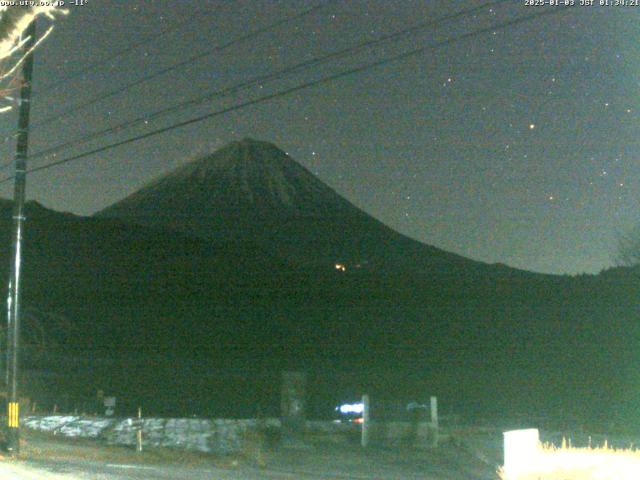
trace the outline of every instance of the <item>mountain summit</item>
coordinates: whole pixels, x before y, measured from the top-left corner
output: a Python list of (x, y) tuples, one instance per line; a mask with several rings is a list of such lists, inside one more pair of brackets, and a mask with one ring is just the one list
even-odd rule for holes
[(241, 141), (230, 143), (213, 153), (186, 164), (146, 186), (137, 192), (102, 211), (98, 215), (118, 218), (138, 223), (177, 227), (182, 231), (188, 223), (196, 234), (208, 236), (227, 236), (230, 232), (199, 228), (223, 221), (233, 232), (248, 222), (254, 223), (276, 218), (338, 216), (361, 215), (358, 210), (275, 145), (247, 138)]
[(247, 138), (227, 145), (215, 152), (184, 165), (102, 211), (96, 216), (116, 218), (124, 222), (171, 229), (219, 243), (242, 242), (268, 251), (284, 259), (298, 263), (334, 266), (346, 264), (359, 268), (392, 267), (445, 267), (453, 262), (477, 266), (474, 262), (409, 239), (387, 227), (361, 210), (339, 195), (275, 145)]

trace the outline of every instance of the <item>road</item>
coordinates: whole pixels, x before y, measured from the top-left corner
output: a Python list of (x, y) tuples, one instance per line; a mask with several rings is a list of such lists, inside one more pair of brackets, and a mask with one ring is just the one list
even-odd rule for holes
[(363, 480), (367, 479), (384, 480), (398, 479), (417, 480), (483, 480), (495, 479), (495, 476), (457, 476), (453, 477), (442, 469), (437, 473), (432, 471), (419, 474), (399, 471), (366, 474), (339, 472), (329, 467), (326, 472), (265, 468), (240, 467), (235, 469), (229, 469), (158, 465), (119, 464), (88, 461), (70, 462), (11, 462), (0, 463), (0, 478), (15, 480), (157, 480), (253, 480), (265, 479), (288, 480), (294, 479), (307, 480), (329, 479), (336, 480)]
[(149, 449), (139, 454), (127, 448), (109, 446), (93, 441), (61, 438), (31, 433), (25, 440), (20, 460), (0, 459), (0, 478), (20, 480), (195, 480), (233, 480), (284, 479), (313, 480), (325, 479), (340, 480), (362, 480), (366, 479), (385, 480), (399, 479), (416, 480), (496, 480), (495, 466), (481, 460), (466, 449), (451, 445), (432, 450), (414, 450), (403, 448), (374, 448), (363, 450), (356, 446), (326, 443), (309, 445), (303, 449), (276, 448), (262, 453), (259, 462), (252, 456), (223, 457), (187, 452), (175, 449)]
[(209, 468), (199, 468), (180, 466), (150, 466), (131, 464), (113, 464), (89, 461), (56, 463), (40, 462), (17, 462), (12, 461), (0, 463), (0, 478), (8, 480), (122, 480), (130, 479), (135, 480), (189, 480), (208, 480), (217, 479), (221, 480), (244, 479), (249, 480), (269, 478), (282, 479), (298, 478), (303, 479), (316, 479), (321, 477), (315, 475), (309, 476), (292, 473), (243, 468), (236, 471), (227, 469)]
[[(0, 478), (4, 479), (27, 480), (132, 480), (189, 480), (207, 480), (218, 479), (222, 480), (241, 479), (249, 480), (267, 478), (294, 478), (290, 475), (245, 468), (236, 471), (227, 469), (161, 465), (146, 465), (89, 461), (58, 461), (54, 462), (38, 461), (15, 462), (11, 461), (0, 464)], [(319, 477), (309, 477), (295, 476), (296, 478), (315, 478)]]

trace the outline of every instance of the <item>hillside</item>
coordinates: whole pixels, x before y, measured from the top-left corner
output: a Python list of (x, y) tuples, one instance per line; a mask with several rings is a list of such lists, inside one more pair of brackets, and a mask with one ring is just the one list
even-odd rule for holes
[[(311, 256), (285, 255), (263, 236), (228, 238), (187, 232), (182, 222), (168, 227), (149, 221), (108, 218), (117, 211), (90, 218), (58, 213), (31, 202), (27, 210), (24, 270), (25, 339), (31, 346), (23, 356), (23, 363), (37, 380), (26, 384), (41, 403), (89, 404), (97, 388), (118, 395), (123, 409), (141, 405), (153, 413), (244, 416), (278, 411), (279, 371), (293, 368), (306, 370), (310, 374), (311, 411), (318, 415), (330, 414), (333, 403), (367, 392), (379, 400), (400, 401), (438, 395), (444, 408), (476, 418), (522, 414), (543, 415), (558, 419), (604, 422), (634, 411), (640, 380), (635, 368), (638, 363), (638, 276), (629, 269), (616, 269), (597, 276), (569, 277), (533, 274), (499, 266), (483, 265), (404, 238), (319, 186), (305, 208), (312, 209), (324, 200), (334, 230), (342, 229), (343, 247), (367, 230), (367, 257), (373, 260), (363, 268), (336, 270), (328, 236), (315, 243), (313, 235), (299, 241), (315, 248)], [(10, 202), (0, 202), (0, 240), (9, 245)], [(340, 207), (344, 218), (359, 217), (360, 223), (334, 223)], [(8, 250), (0, 258), (0, 273), (7, 278)], [(365, 225), (368, 229), (347, 230), (346, 225)], [(164, 204), (164, 216), (170, 218), (169, 203)], [(402, 241), (413, 242), (406, 253)]]

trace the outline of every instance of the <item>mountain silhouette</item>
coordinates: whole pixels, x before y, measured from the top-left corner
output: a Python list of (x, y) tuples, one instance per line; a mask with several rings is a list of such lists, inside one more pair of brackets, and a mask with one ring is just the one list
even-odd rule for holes
[(432, 270), (457, 271), (481, 268), (481, 264), (418, 242), (396, 232), (361, 210), (339, 195), (274, 144), (249, 139), (226, 145), (214, 153), (186, 164), (95, 215), (101, 218), (115, 218), (130, 223), (171, 229), (219, 243), (242, 242), (255, 245), (286, 261), (332, 268), (337, 264), (352, 268), (375, 270)]

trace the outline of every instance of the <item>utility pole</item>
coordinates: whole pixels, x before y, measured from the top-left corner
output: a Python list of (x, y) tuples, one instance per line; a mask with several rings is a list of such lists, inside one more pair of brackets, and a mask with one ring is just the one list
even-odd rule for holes
[(14, 237), (12, 253), (7, 305), (8, 310), (7, 321), (7, 383), (8, 393), (7, 416), (7, 450), (15, 454), (19, 453), (20, 443), (18, 377), (19, 336), (20, 318), (20, 278), (21, 270), (24, 214), (26, 183), (26, 176), (31, 90), (33, 66), (33, 50), (36, 40), (36, 23), (34, 19), (22, 35), (28, 38), (23, 48), (26, 55), (23, 65), (20, 96), (17, 143), (15, 161), (13, 220)]

